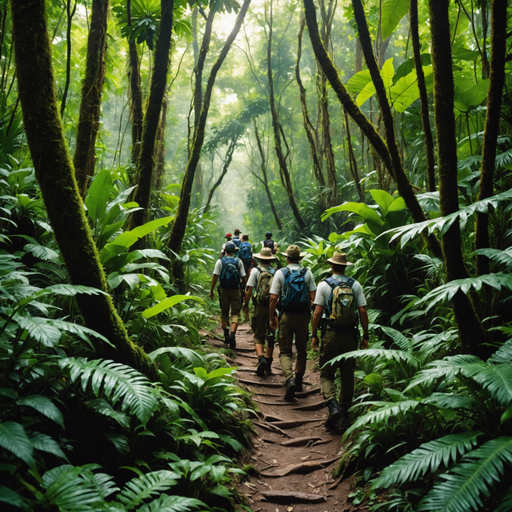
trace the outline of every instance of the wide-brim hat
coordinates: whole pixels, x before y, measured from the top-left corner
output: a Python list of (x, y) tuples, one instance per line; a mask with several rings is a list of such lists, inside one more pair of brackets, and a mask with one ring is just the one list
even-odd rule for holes
[(327, 262), (332, 263), (338, 265), (343, 265), (345, 266), (351, 265), (355, 264), (347, 260), (347, 256), (345, 253), (335, 252), (331, 258), (327, 259)]
[(261, 253), (255, 254), (252, 256), (260, 260), (277, 260), (278, 258), (273, 254), (271, 249), (268, 247), (263, 247), (260, 252)]
[(232, 238), (233, 235), (231, 233), (227, 233), (224, 238)]
[(303, 258), (306, 254), (306, 252), (301, 252), (299, 247), (297, 245), (293, 244), (289, 245), (285, 252), (281, 253), (291, 258)]

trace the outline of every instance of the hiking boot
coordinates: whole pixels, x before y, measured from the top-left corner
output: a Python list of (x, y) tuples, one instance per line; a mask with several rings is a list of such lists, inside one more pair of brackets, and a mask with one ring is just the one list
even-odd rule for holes
[(234, 332), (231, 332), (229, 335), (229, 348), (231, 349), (235, 349), (236, 347), (236, 336)]
[(302, 392), (303, 390), (303, 375), (297, 375), (295, 376), (296, 392)]
[(224, 342), (225, 344), (229, 344), (229, 331), (228, 329), (224, 329)]
[(287, 381), (286, 386), (286, 391), (284, 397), (285, 401), (292, 401), (294, 400), (295, 392), (296, 388), (295, 379), (291, 378)]
[(351, 423), (348, 411), (348, 409), (344, 407), (343, 406), (340, 410), (340, 418), (337, 423), (338, 428), (342, 429), (346, 429), (350, 427)]
[(339, 409), (338, 403), (336, 399), (333, 398), (326, 402), (329, 409), (329, 415), (324, 425), (326, 429), (330, 430), (336, 428), (337, 423), (341, 418), (341, 413)]
[(273, 358), (271, 357), (269, 358), (265, 357), (265, 375), (271, 375), (272, 373), (272, 366)]
[(256, 373), (259, 377), (261, 377), (265, 375), (266, 362), (265, 357), (264, 355), (260, 355), (258, 358), (258, 363)]

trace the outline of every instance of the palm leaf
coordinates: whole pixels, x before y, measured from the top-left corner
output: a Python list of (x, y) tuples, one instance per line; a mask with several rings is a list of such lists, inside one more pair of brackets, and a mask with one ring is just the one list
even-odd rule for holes
[(495, 364), (490, 364), (483, 362), (476, 363), (462, 366), (460, 370), (466, 376), (474, 380), (490, 393), (491, 397), (497, 401), (502, 406), (509, 407), (512, 403), (512, 369), (511, 365), (507, 363)]
[(96, 331), (76, 323), (70, 322), (64, 320), (54, 319), (45, 319), (45, 323), (52, 325), (58, 329), (62, 331), (66, 331), (75, 334), (84, 340), (88, 340), (88, 335), (92, 336), (101, 340), (111, 346), (114, 346), (107, 338)]
[(200, 367), (204, 365), (204, 361), (202, 357), (194, 350), (183, 347), (162, 347), (148, 354), (149, 358), (154, 361), (157, 357), (163, 354), (171, 354), (177, 359), (183, 358), (190, 366), (195, 367)]
[(401, 458), (391, 465), (386, 467), (372, 485), (372, 488), (384, 488), (393, 485), (400, 485), (404, 483), (417, 480), (430, 472), (436, 472), (442, 463), (446, 469), (451, 466), (461, 456), (468, 452), (476, 445), (478, 436), (483, 434), (480, 432), (465, 432), (460, 434), (450, 435), (441, 438), (424, 444), (410, 453)]
[(118, 496), (119, 501), (123, 503), (125, 510), (129, 510), (142, 503), (146, 499), (157, 493), (161, 493), (169, 489), (176, 484), (180, 477), (177, 473), (166, 470), (162, 470), (149, 473), (133, 479), (127, 483), (124, 489)]
[(21, 328), (27, 331), (30, 336), (43, 345), (49, 347), (55, 347), (58, 343), (62, 333), (56, 328), (43, 322), (47, 319), (37, 317), (23, 316), (16, 313), (13, 318)]
[(79, 294), (94, 295), (100, 295), (98, 294), (109, 295), (105, 291), (95, 288), (87, 286), (81, 285), (58, 284), (54, 285), (45, 288), (45, 292), (50, 292), (57, 295), (71, 296), (75, 296)]
[(24, 250), (31, 253), (37, 258), (46, 261), (53, 261), (58, 262), (59, 256), (57, 252), (47, 247), (36, 244), (31, 244), (24, 245)]
[(476, 399), (471, 396), (463, 396), (451, 393), (445, 393), (435, 392), (430, 395), (422, 400), (422, 403), (429, 404), (433, 404), (440, 408), (454, 409), (453, 410), (465, 408), (470, 409), (475, 405)]
[(90, 401), (87, 405), (98, 413), (108, 417), (112, 418), (125, 428), (129, 430), (130, 418), (126, 413), (120, 412), (115, 410), (110, 403), (103, 399), (96, 399)]
[(58, 443), (48, 435), (36, 432), (32, 432), (30, 435), (30, 439), (34, 448), (37, 450), (52, 454), (63, 459), (67, 460), (66, 455), (62, 451)]
[(406, 351), (411, 349), (411, 341), (407, 338), (399, 331), (390, 327), (385, 326), (381, 326), (382, 330), (389, 336), (390, 336), (395, 343), (399, 346), (401, 350)]
[(24, 499), (19, 494), (12, 490), (0, 484), (0, 502), (6, 503), (9, 505), (22, 509), (27, 509), (27, 505)]
[(347, 359), (352, 358), (364, 360), (370, 360), (374, 359), (381, 360), (389, 360), (404, 361), (412, 367), (417, 368), (419, 364), (418, 359), (413, 355), (401, 350), (376, 349), (369, 349), (362, 351), (358, 350), (345, 353), (335, 357), (326, 363), (326, 365), (334, 364), (343, 359)]
[(509, 340), (502, 346), (491, 356), (491, 360), (495, 363), (512, 363), (512, 339)]
[(157, 406), (157, 396), (154, 391), (149, 380), (135, 369), (112, 361), (98, 360), (88, 361), (82, 358), (78, 359), (69, 358), (58, 361), (62, 369), (69, 368), (71, 381), (81, 380), (82, 387), (85, 392), (89, 384), (95, 396), (99, 397), (104, 394), (114, 403), (122, 399), (122, 409), (136, 415), (145, 426)]
[(510, 486), (502, 500), (500, 504), (496, 509), (494, 512), (510, 512), (511, 509), (512, 511), (512, 486)]
[(176, 496), (171, 496), (163, 495), (150, 503), (141, 507), (137, 512), (185, 512), (202, 507), (207, 508), (205, 504), (199, 500), (192, 498)]
[(21, 459), (32, 468), (35, 468), (35, 462), (33, 454), (33, 446), (22, 425), (15, 422), (6, 422), (4, 423), (0, 423), (0, 446), (9, 451)]
[(58, 408), (49, 398), (39, 395), (31, 395), (31, 396), (18, 400), (17, 403), (19, 405), (23, 405), (28, 406), (33, 408), (42, 414), (47, 417), (64, 427), (64, 422), (62, 414)]
[(512, 269), (512, 248), (507, 248), (506, 250), (502, 250), (489, 248), (485, 248), (483, 249), (479, 249), (475, 251), (477, 254), (486, 256), (488, 258), (500, 264), (505, 266), (509, 269)]
[(478, 449), (469, 453), (455, 466), (446, 474), (440, 475), (443, 480), (435, 485), (419, 504), (418, 511), (423, 510), (441, 512), (466, 512), (472, 510), (479, 510), (483, 508), (482, 496), (489, 497), (495, 483), (499, 483), (505, 470), (504, 465), (512, 465), (512, 437), (502, 437), (488, 441)]

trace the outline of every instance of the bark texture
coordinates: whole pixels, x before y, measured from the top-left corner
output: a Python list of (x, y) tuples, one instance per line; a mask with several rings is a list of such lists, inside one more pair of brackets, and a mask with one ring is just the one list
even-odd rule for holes
[(162, 186), (163, 181), (165, 158), (165, 135), (168, 103), (165, 98), (163, 101), (161, 114), (156, 136), (155, 151), (155, 169), (153, 175), (153, 186), (154, 190), (160, 190)]
[(232, 161), (233, 154), (236, 147), (237, 139), (233, 139), (229, 144), (226, 153), (221, 173), (219, 177), (214, 184), (210, 190), (208, 196), (204, 210), (205, 215), (209, 211), (212, 199), (215, 191), (222, 183), (223, 179), (227, 173), (230, 165)]
[[(107, 285), (96, 247), (93, 241), (74, 174), (74, 170), (64, 137), (57, 101), (51, 61), (50, 44), (47, 31), (45, 5), (44, 0), (12, 0), (13, 35), (19, 94), (23, 111), (24, 125), (36, 175), (47, 210), (48, 216), (68, 270), (72, 284), (94, 287), (107, 292)], [(146, 371), (150, 368), (149, 360), (141, 348), (133, 344), (129, 339), (123, 323), (117, 315), (110, 296), (106, 295), (93, 296), (77, 295), (77, 301), (87, 326), (106, 336), (115, 346), (117, 351), (108, 346), (97, 346), (98, 354)]]
[[(450, 27), (448, 13), (449, 0), (429, 0), (434, 82), (435, 121), (437, 138), (439, 187), (441, 212), (443, 216), (459, 211), (457, 173), (457, 151), (455, 134), (453, 70), (450, 47)], [(451, 300), (461, 342), (465, 350), (477, 355), (479, 346), (485, 342), (485, 333), (468, 296), (460, 291)], [(445, 267), (448, 281), (469, 277), (462, 254), (459, 223), (454, 223), (448, 231), (443, 235), (442, 244)]]
[(137, 202), (142, 209), (131, 214), (129, 221), (129, 230), (142, 225), (147, 221), (149, 204), (154, 166), (154, 157), (156, 137), (164, 95), (166, 87), (167, 75), (170, 59), (170, 50), (173, 19), (174, 0), (161, 0), (161, 17), (159, 34), (155, 46), (153, 70), (151, 78), (150, 93), (146, 112), (144, 119), (140, 153), (134, 177), (134, 182), (137, 186), (132, 197), (133, 201)]
[[(217, 74), (228, 53), (230, 48), (238, 33), (248, 8), (250, 4), (250, 0), (245, 0), (237, 16), (234, 28), (228, 37), (217, 60), (214, 64), (211, 71), (205, 91), (201, 112), (198, 124), (195, 130), (192, 146), (190, 154), (182, 184), (180, 200), (176, 216), (171, 229), (168, 244), (169, 249), (178, 255), (180, 253), (182, 244), (186, 229), (186, 223), (191, 201), (191, 194), (195, 175), (205, 137), (205, 130), (211, 97)], [(179, 266), (173, 266), (173, 276), (178, 279)]]
[(425, 78), (421, 61), (421, 45), (419, 37), (418, 24), (418, 0), (410, 0), (410, 27), (413, 51), (413, 56), (417, 77), (417, 82), (419, 91), (421, 108), (421, 116), (425, 139), (425, 145), (427, 164), (427, 183), (429, 192), (433, 192), (436, 190), (435, 171), (435, 165), (434, 144), (429, 117), (429, 108), (427, 91), (425, 82)]
[[(490, 80), (488, 93), (486, 117), (482, 153), (481, 177), (478, 201), (494, 195), (493, 182), (498, 133), (503, 89), (505, 78), (505, 68), (507, 29), (507, 3), (499, 0), (493, 0), (491, 4), (491, 46), (492, 50), (490, 64)], [(490, 246), (488, 222), (488, 214), (477, 212), (476, 216), (475, 245), (476, 249), (486, 248)], [(489, 262), (487, 256), (477, 255), (477, 274), (481, 275), (489, 273)]]
[(101, 99), (105, 78), (105, 58), (107, 45), (106, 40), (107, 25), (110, 6), (109, 0), (93, 0), (92, 5), (90, 30), (88, 36), (85, 78), (82, 84), (82, 92), (76, 138), (76, 145), (73, 160), (76, 178), (82, 198), (86, 193), (91, 179), (94, 175), (95, 159), (95, 143), (97, 135), (101, 110)]

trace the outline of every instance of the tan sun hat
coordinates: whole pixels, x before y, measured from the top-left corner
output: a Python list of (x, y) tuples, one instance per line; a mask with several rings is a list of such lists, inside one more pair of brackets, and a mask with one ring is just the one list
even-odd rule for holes
[(334, 253), (332, 257), (332, 258), (327, 259), (327, 263), (328, 262), (338, 265), (343, 265), (347, 266), (349, 265), (353, 265), (353, 263), (352, 263), (347, 260), (347, 256), (345, 253), (335, 252)]
[(286, 250), (286, 252), (282, 253), (291, 258), (303, 258), (306, 254), (306, 252), (301, 252), (299, 247), (297, 245), (293, 244), (291, 246), (290, 244)]
[(261, 253), (255, 254), (252, 256), (260, 260), (275, 260), (279, 259), (277, 257), (273, 255), (272, 251), (273, 250), (268, 247), (263, 247), (260, 252)]

